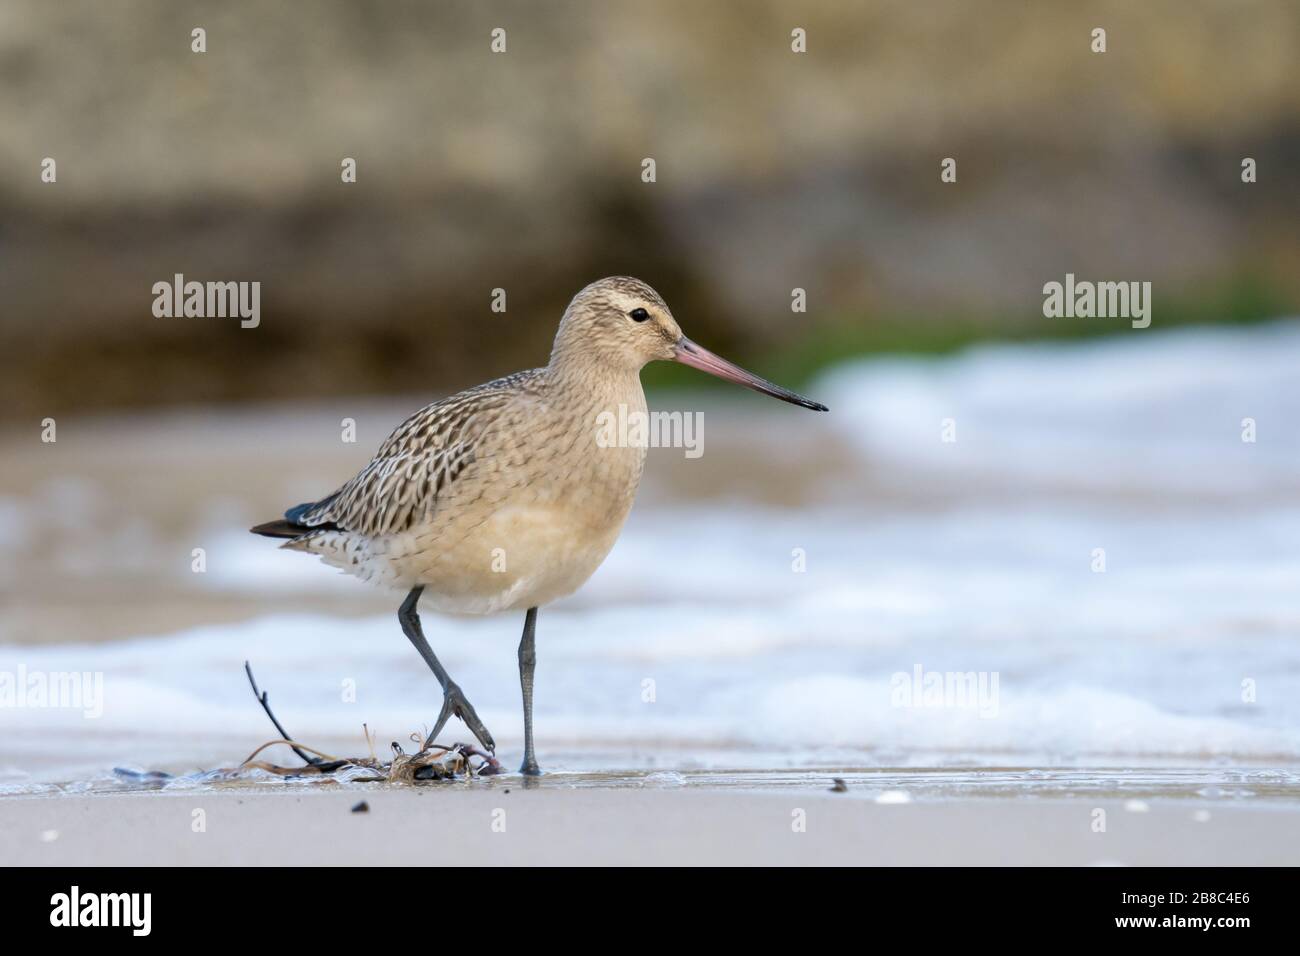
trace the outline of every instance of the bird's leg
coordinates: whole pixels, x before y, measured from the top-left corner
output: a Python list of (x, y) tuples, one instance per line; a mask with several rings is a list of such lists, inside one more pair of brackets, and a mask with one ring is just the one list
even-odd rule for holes
[(532, 719), (535, 658), (535, 626), (538, 608), (534, 607), (527, 611), (523, 633), (518, 651), (518, 657), (523, 700), (525, 743), (525, 756), (520, 772), (526, 775), (539, 775), (541, 772), (535, 758)]
[(444, 698), (441, 712), (425, 743), (426, 750), (433, 742), (447, 721), (453, 714), (460, 717), (485, 749), (491, 752), (495, 752), (495, 742), (460, 689), (440, 663), (423, 635), (420, 621), (416, 608), (424, 587), (416, 587), (408, 595), (399, 609), (398, 615), (403, 631), (430, 668), (442, 687)]

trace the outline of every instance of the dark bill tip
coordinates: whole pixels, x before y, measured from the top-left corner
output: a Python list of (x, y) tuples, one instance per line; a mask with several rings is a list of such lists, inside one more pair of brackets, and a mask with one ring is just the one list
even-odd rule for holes
[(681, 363), (708, 373), (717, 377), (802, 407), (817, 411), (829, 411), (828, 407), (775, 384), (747, 371), (700, 346), (683, 336), (675, 347), (674, 359)]

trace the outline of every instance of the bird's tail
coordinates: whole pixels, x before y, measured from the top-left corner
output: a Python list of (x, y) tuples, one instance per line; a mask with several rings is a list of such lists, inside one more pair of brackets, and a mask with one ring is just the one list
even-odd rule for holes
[(274, 538), (295, 538), (313, 531), (335, 529), (334, 524), (317, 522), (309, 525), (303, 522), (303, 518), (312, 510), (329, 503), (336, 495), (332, 495), (318, 502), (306, 502), (289, 509), (282, 519), (260, 524), (250, 529), (251, 533)]

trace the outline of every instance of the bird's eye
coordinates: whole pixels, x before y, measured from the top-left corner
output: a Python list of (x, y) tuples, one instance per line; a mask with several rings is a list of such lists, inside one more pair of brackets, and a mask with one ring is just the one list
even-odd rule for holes
[(644, 322), (649, 318), (649, 314), (645, 308), (639, 307), (628, 313), (630, 318), (637, 322)]

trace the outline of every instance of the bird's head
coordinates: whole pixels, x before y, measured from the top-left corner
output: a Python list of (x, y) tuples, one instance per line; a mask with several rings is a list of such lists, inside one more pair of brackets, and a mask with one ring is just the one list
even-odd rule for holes
[(664, 300), (646, 283), (632, 277), (609, 277), (590, 284), (577, 294), (566, 309), (557, 334), (551, 360), (552, 365), (574, 361), (636, 372), (653, 360), (675, 361), (788, 402), (819, 411), (827, 411), (826, 407), (763, 379), (725, 360), (693, 342), (684, 335)]

